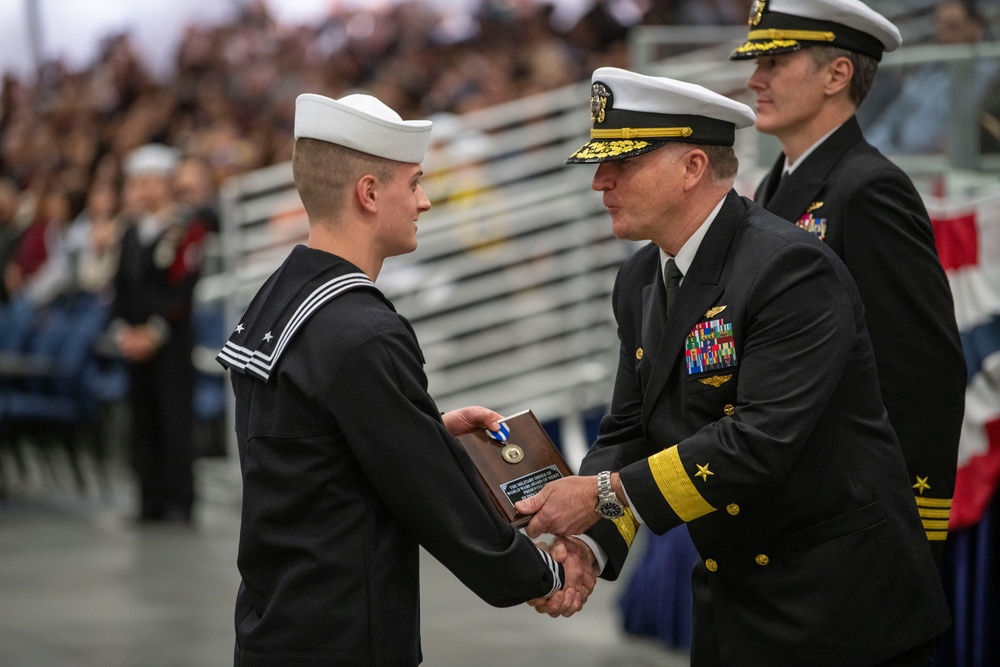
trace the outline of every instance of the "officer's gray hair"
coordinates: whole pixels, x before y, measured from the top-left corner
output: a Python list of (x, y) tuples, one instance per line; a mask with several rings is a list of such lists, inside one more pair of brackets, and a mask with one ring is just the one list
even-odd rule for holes
[[(737, 175), (739, 163), (733, 146), (722, 146), (695, 144), (680, 142), (667, 142), (676, 157), (688, 152), (693, 149), (698, 149), (704, 152), (708, 159), (708, 174), (715, 183), (731, 185)], [(666, 148), (660, 148), (657, 150), (669, 150)]]
[(718, 146), (704, 145), (699, 147), (705, 152), (708, 157), (711, 172), (717, 182), (731, 181), (735, 179), (738, 171), (739, 163), (738, 159), (732, 146)]

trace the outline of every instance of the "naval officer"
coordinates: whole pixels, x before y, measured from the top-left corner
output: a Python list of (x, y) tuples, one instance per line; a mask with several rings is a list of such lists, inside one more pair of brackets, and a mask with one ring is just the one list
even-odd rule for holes
[(731, 59), (756, 59), (756, 69), (746, 84), (756, 95), (756, 129), (779, 138), (783, 150), (756, 191), (755, 201), (770, 211), (818, 236), (842, 259), (857, 283), (875, 356), (882, 398), (906, 460), (911, 488), (932, 552), (941, 564), (954, 490), (967, 375), (949, 284), (938, 257), (932, 227), (922, 200), (907, 175), (866, 141), (854, 114), (872, 86), (883, 52), (897, 49), (902, 41), (896, 25), (858, 0), (755, 0), (750, 14), (748, 39), (731, 54)]
[[(910, 491), (905, 464), (880, 397), (873, 354), (857, 289), (844, 265), (821, 240), (737, 195), (732, 188), (738, 165), (733, 149), (735, 130), (754, 124), (750, 108), (692, 84), (603, 67), (592, 74), (591, 141), (574, 153), (567, 162), (597, 164), (592, 187), (602, 193), (617, 238), (652, 241), (623, 263), (612, 296), (621, 347), (612, 404), (578, 476), (552, 482), (537, 495), (517, 504), (520, 513), (536, 513), (526, 532), (570, 535), (585, 532), (608, 580), (618, 577), (640, 522), (658, 535), (685, 522), (701, 558), (694, 568), (692, 665), (925, 665), (935, 638), (950, 622), (945, 598)], [(556, 548), (577, 551), (581, 542), (561, 540)]]

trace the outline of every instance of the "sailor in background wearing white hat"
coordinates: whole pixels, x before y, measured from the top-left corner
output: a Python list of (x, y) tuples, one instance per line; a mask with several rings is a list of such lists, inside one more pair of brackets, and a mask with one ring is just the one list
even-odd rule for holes
[(641, 522), (659, 535), (685, 522), (701, 558), (693, 574), (692, 665), (875, 665), (915, 650), (926, 656), (927, 645), (949, 622), (947, 605), (907, 482), (905, 464), (881, 402), (858, 292), (841, 260), (822, 242), (737, 194), (732, 188), (738, 165), (732, 147), (735, 131), (754, 123), (750, 108), (695, 85), (603, 67), (592, 74), (590, 141), (567, 161), (598, 163), (591, 187), (602, 193), (616, 237), (652, 241), (623, 263), (612, 294), (621, 347), (611, 407), (577, 476), (556, 480), (516, 506), (519, 512), (534, 515), (527, 534), (587, 535), (555, 542), (552, 554), (593, 550), (606, 580), (618, 577)]
[(498, 429), (499, 414), (477, 406), (441, 414), (428, 394), (422, 354), (412, 328), (374, 284), (385, 258), (415, 250), (418, 216), (431, 205), (420, 184), (421, 168), (432, 125), (430, 121), (405, 121), (376, 98), (356, 93), (337, 100), (306, 93), (296, 100), (293, 176), (310, 223), (308, 245), (296, 247), (250, 303), (218, 358), (231, 371), (236, 403), (236, 431), (243, 476), (243, 510), (238, 562), (242, 580), (236, 601), (236, 666), (417, 665), (421, 660), (419, 625), (418, 545), (423, 546), (488, 603), (502, 607), (548, 596), (555, 613), (571, 614), (581, 607), (595, 582), (593, 567), (570, 554), (559, 564), (499, 517), (479, 488), (478, 473), (454, 436), (480, 428)]
[(194, 502), (193, 461), (195, 457), (193, 399), (196, 374), (191, 356), (194, 345), (191, 318), (194, 287), (201, 274), (202, 249), (209, 230), (201, 219), (195, 218), (178, 206), (171, 189), (171, 180), (180, 156), (178, 149), (160, 144), (147, 144), (132, 151), (123, 162), (126, 190), (135, 202), (136, 218), (123, 233), (114, 285), (109, 337), (127, 363), (133, 461), (139, 483), (139, 522), (191, 522)]
[(757, 129), (780, 139), (783, 151), (757, 189), (755, 200), (770, 211), (818, 236), (843, 259), (859, 287), (877, 363), (883, 399), (906, 460), (914, 499), (923, 520), (926, 537), (937, 562), (942, 562), (954, 487), (967, 375), (949, 284), (938, 258), (931, 223), (922, 200), (908, 176), (865, 140), (854, 114), (872, 86), (883, 51), (893, 51), (902, 44), (898, 29), (887, 19), (858, 0), (755, 0), (750, 13), (748, 40), (730, 55), (734, 60), (756, 58), (757, 66), (747, 85), (756, 95)]

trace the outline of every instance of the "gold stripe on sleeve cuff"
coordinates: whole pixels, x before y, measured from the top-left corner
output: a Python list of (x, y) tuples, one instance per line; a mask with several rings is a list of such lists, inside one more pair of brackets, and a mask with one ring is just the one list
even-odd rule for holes
[(684, 468), (679, 455), (678, 447), (675, 445), (652, 456), (648, 460), (652, 475), (662, 495), (681, 520), (688, 522), (705, 515), (715, 510), (697, 490)]
[(633, 515), (631, 508), (625, 508), (625, 513), (623, 516), (613, 520), (619, 532), (626, 543), (627, 547), (630, 549), (637, 533), (638, 524)]
[(948, 527), (948, 520), (939, 520), (923, 519), (922, 522), (924, 528), (929, 531), (934, 530), (942, 530), (947, 531)]
[(927, 539), (930, 541), (945, 541), (948, 536), (948, 531), (935, 531), (927, 530), (926, 533)]
[(933, 498), (929, 497), (915, 496), (915, 500), (918, 507), (933, 508), (951, 508), (952, 504), (952, 498)]
[(941, 519), (948, 520), (950, 517), (950, 509), (931, 509), (920, 507), (918, 507), (918, 513), (921, 518), (926, 519)]

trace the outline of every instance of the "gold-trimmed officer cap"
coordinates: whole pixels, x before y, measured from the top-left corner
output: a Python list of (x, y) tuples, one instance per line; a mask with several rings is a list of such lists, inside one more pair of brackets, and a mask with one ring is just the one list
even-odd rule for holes
[(902, 43), (900, 32), (892, 22), (859, 0), (753, 0), (748, 20), (749, 29), (747, 41), (730, 54), (731, 60), (741, 60), (796, 51), (808, 46), (824, 45), (837, 47), (870, 56), (880, 62), (883, 52), (896, 50)]
[(592, 78), (590, 112), (592, 125), (590, 141), (571, 155), (565, 163), (596, 163), (633, 157), (653, 150), (669, 142), (679, 142), (691, 144), (733, 146), (736, 130), (754, 125), (755, 115), (749, 107), (697, 85), (667, 78), (643, 75), (614, 67), (602, 67), (594, 71)]

